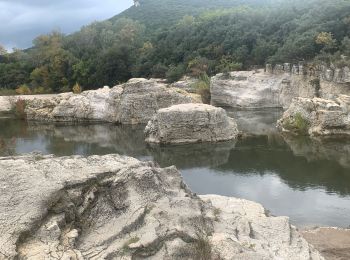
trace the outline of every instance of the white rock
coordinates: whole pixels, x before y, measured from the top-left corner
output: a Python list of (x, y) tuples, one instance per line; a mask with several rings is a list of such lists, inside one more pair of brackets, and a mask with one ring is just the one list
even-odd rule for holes
[[(207, 196), (199, 197), (189, 191), (175, 167), (161, 169), (149, 162), (141, 162), (133, 158), (116, 155), (94, 156), (86, 157), (76, 156), (56, 158), (51, 156), (28, 155), (17, 157), (0, 158), (0, 187), (6, 187), (1, 190), (0, 205), (0, 250), (2, 259), (97, 259), (131, 259), (140, 258), (163, 259), (197, 259), (203, 250), (207, 252), (206, 259), (216, 258), (223, 259), (289, 259), (312, 260), (323, 259), (313, 247), (309, 245), (289, 223), (288, 218), (267, 216), (262, 206), (256, 203), (238, 199), (216, 196)], [(83, 211), (79, 210), (83, 204), (87, 205)]]
[(209, 142), (217, 142), (235, 139), (238, 134), (237, 125), (233, 119), (228, 117), (224, 109), (204, 104), (182, 104), (178, 105), (175, 105), (168, 108), (160, 109), (154, 117), (148, 124), (145, 130), (146, 138), (146, 142), (153, 143), (186, 143)]
[(131, 79), (126, 83), (112, 88), (106, 87), (96, 90), (85, 91), (80, 94), (75, 94), (71, 93), (58, 95), (52, 99), (46, 100), (37, 99), (27, 102), (26, 111), (28, 120), (65, 121), (95, 121), (112, 122), (124, 124), (138, 124), (147, 123), (152, 117), (158, 109), (168, 107), (175, 104), (198, 102), (199, 98), (195, 95), (173, 88), (167, 88), (165, 84), (157, 82), (156, 80), (136, 79)]

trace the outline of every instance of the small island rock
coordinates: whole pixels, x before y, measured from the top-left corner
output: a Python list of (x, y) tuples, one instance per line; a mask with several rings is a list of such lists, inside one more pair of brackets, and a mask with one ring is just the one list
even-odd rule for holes
[(224, 109), (204, 104), (183, 104), (179, 105), (175, 105), (168, 108), (160, 109), (146, 127), (145, 132), (146, 138), (146, 142), (151, 143), (170, 143), (174, 144), (183, 143), (216, 142), (235, 139), (238, 134), (237, 125), (233, 118), (228, 117)]

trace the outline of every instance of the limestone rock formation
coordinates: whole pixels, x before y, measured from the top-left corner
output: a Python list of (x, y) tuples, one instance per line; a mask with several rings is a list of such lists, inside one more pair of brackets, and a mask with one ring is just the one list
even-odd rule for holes
[(112, 88), (106, 87), (97, 90), (85, 91), (80, 94), (75, 94), (71, 93), (58, 95), (54, 98), (47, 100), (36, 99), (28, 103), (26, 108), (27, 118), (31, 120), (64, 121), (95, 121), (114, 122), (124, 124), (145, 124), (155, 114), (158, 109), (168, 107), (175, 104), (198, 102), (199, 98), (194, 95), (178, 89), (172, 88), (167, 88), (166, 85), (155, 80), (137, 79), (131, 79), (126, 83)]
[(279, 97), (282, 78), (277, 76), (273, 77), (262, 72), (248, 71), (240, 71), (238, 72), (231, 72), (229, 75), (219, 74), (213, 77), (212, 76), (210, 89), (211, 91), (211, 105), (218, 106), (240, 108), (262, 108), (281, 107), (281, 105)]
[(145, 131), (146, 137), (146, 142), (151, 143), (174, 143), (172, 144), (182, 143), (215, 142), (230, 140), (235, 139), (238, 133), (237, 126), (234, 119), (228, 117), (224, 109), (204, 104), (180, 104), (164, 109), (160, 109), (146, 127)]
[(184, 77), (178, 81), (171, 84), (170, 87), (173, 87), (184, 90), (190, 93), (196, 93), (196, 89), (192, 86), (196, 83), (197, 79), (190, 77), (184, 76), (186, 77)]
[(58, 158), (37, 155), (0, 158), (0, 187), (1, 191), (0, 206), (0, 259), (7, 259), (173, 259), (319, 259), (323, 259), (318, 252), (303, 239), (294, 227), (290, 225), (287, 217), (276, 217), (268, 216), (259, 204), (239, 199), (216, 196), (208, 196), (198, 197), (187, 188), (175, 167), (161, 169), (149, 162), (141, 162), (133, 158), (114, 155), (83, 157), (75, 156)]
[(350, 96), (342, 95), (335, 100), (330, 100), (318, 98), (309, 99), (307, 98), (295, 98), (289, 108), (278, 122), (278, 128), (285, 132), (290, 132), (300, 134), (307, 134), (313, 136), (323, 136), (346, 135), (350, 135)]
[(25, 100), (29, 101), (35, 99), (45, 100), (53, 98), (56, 95), (49, 94), (45, 94), (43, 95), (27, 95), (9, 96), (0, 96), (0, 113), (3, 112), (10, 112), (13, 108), (15, 104), (18, 99)]
[[(343, 94), (350, 95), (350, 89), (342, 80), (342, 84), (332, 81), (325, 80), (324, 78), (316, 75), (308, 76), (304, 75), (304, 69), (302, 65), (291, 67), (290, 63), (274, 67), (273, 71), (271, 65), (266, 65), (266, 73), (264, 70), (246, 71), (239, 71), (226, 74), (218, 74), (211, 78), (211, 104), (215, 106), (230, 107), (241, 109), (283, 108), (287, 109), (291, 103), (293, 98), (298, 97), (303, 97), (307, 98), (320, 97), (328, 99), (334, 99)], [(346, 73), (346, 69), (343, 69), (341, 74), (343, 79)]]

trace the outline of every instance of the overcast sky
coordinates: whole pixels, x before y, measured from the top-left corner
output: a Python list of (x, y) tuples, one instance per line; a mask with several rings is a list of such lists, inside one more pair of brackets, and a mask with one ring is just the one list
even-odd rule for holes
[(133, 3), (133, 0), (43, 0), (0, 0), (0, 43), (8, 49), (17, 48), (25, 48), (31, 46), (33, 39), (40, 34), (47, 33), (54, 29), (58, 29), (64, 33), (70, 33), (78, 30), (82, 26), (97, 20), (103, 20), (111, 17), (130, 7)]

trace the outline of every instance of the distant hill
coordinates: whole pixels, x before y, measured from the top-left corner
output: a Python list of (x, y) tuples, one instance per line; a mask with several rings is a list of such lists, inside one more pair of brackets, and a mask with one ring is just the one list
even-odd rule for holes
[(169, 82), (177, 80), (187, 73), (200, 79), (199, 88), (208, 88), (209, 80), (208, 76), (221, 72), (250, 69), (254, 65), (263, 66), (267, 63), (277, 63), (306, 61), (335, 67), (350, 66), (350, 0), (181, 0), (140, 0), (140, 6), (134, 6), (108, 20), (85, 26), (76, 33), (66, 36), (56, 32), (36, 38), (34, 48), (0, 56), (0, 88), (16, 88), (24, 84), (21, 89), (30, 89), (37, 92), (68, 91), (77, 83), (85, 89), (92, 89), (107, 85), (111, 86), (126, 81), (132, 77), (156, 77), (167, 78)]
[(230, 8), (244, 5), (247, 6), (253, 6), (258, 7), (271, 5), (272, 3), (281, 2), (280, 0), (140, 0), (140, 6), (137, 7), (133, 6), (109, 20), (114, 21), (123, 17), (133, 19), (138, 21), (147, 26), (147, 28), (158, 29), (166, 27), (174, 24), (186, 15), (196, 16), (206, 11)]

